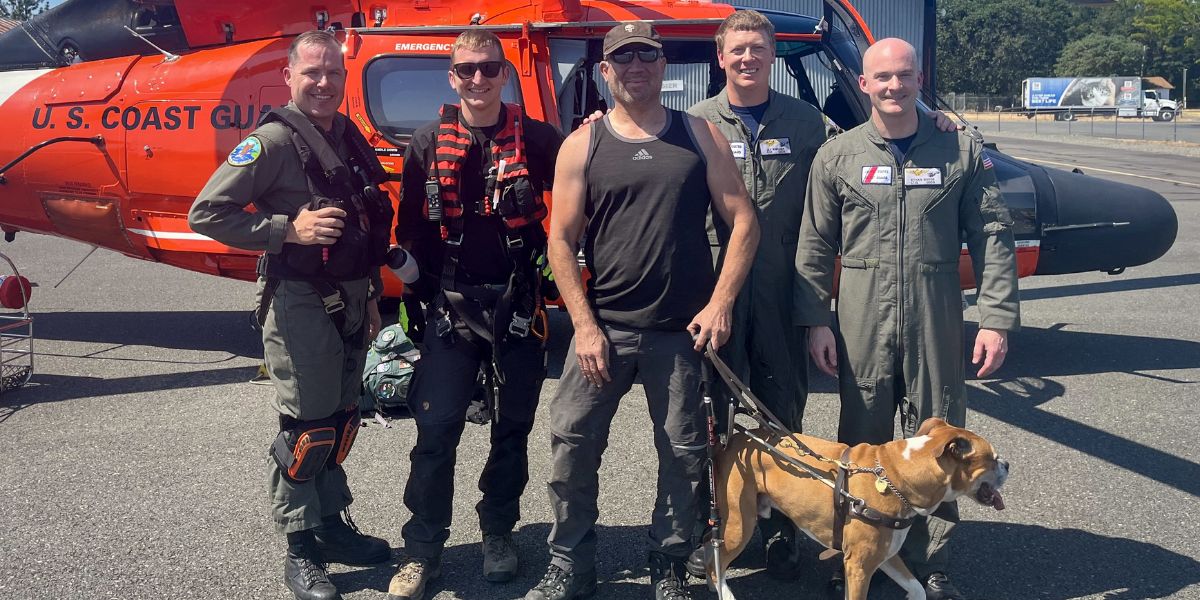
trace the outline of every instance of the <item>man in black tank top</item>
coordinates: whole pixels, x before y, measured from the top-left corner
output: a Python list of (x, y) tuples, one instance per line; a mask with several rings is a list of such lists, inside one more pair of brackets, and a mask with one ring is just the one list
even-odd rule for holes
[[(560, 291), (576, 332), (558, 390), (550, 408), (553, 460), (549, 491), (557, 518), (549, 538), (552, 560), (545, 577), (526, 596), (526, 600), (564, 600), (589, 596), (594, 592), (598, 469), (618, 402), (640, 375), (649, 405), (659, 463), (658, 495), (649, 533), (651, 578), (656, 599), (690, 600), (684, 581), (684, 561), (693, 547), (690, 539), (698, 511), (697, 495), (706, 444), (700, 397), (700, 352), (707, 343), (717, 347), (729, 338), (732, 304), (746, 276), (758, 239), (757, 223), (725, 138), (709, 123), (663, 107), (659, 101), (666, 62), (657, 33), (647, 22), (617, 24), (605, 37), (601, 70), (617, 106), (604, 120), (581, 127), (564, 141), (556, 167), (555, 200), (548, 251)], [(713, 271), (704, 220), (710, 206), (731, 228), (729, 250), (719, 277)], [(585, 236), (584, 256), (593, 276), (586, 296), (575, 256)]]

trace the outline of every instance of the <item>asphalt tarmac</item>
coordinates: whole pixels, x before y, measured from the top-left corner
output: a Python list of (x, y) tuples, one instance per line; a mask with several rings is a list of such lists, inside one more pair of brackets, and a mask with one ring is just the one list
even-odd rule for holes
[[(34, 375), (29, 386), (0, 394), (0, 597), (27, 599), (290, 599), (281, 582), (284, 542), (272, 532), (267, 513), (265, 452), (276, 431), (270, 387), (250, 384), (262, 348), (247, 324), (253, 286), (97, 251), (72, 272), (89, 246), (23, 233), (1, 248), (38, 287), (33, 291)], [(1200, 598), (1200, 316), (1200, 179), (1193, 159), (1106, 148), (997, 138), (1001, 149), (1017, 156), (1078, 166), (1103, 177), (1153, 188), (1168, 197), (1180, 217), (1179, 237), (1166, 257), (1118, 276), (1093, 273), (1022, 280), (1023, 329), (1011, 337), (1011, 356), (995, 379), (971, 382), (969, 426), (992, 441), (1013, 465), (1002, 513), (963, 501), (963, 522), (954, 540), (953, 578), (970, 597), (1005, 600)], [(530, 450), (532, 472), (517, 536), (525, 567), (515, 582), (495, 586), (481, 579), (475, 481), (487, 452), (487, 430), (469, 424), (459, 454), (455, 522), (434, 599), (517, 599), (536, 582), (548, 563), (545, 542), (552, 516), (544, 487), (549, 467), (546, 408), (555, 393), (571, 326), (560, 314), (554, 318), (549, 370)], [(653, 503), (656, 466), (643, 394), (636, 387), (621, 406), (602, 472), (599, 568), (601, 600), (651, 597), (645, 565), (646, 526)], [(374, 425), (363, 430), (347, 464), (356, 497), (352, 514), (360, 527), (397, 545), (407, 513), (401, 501), (415, 429), (411, 420), (400, 418), (388, 430)], [(832, 566), (811, 556), (796, 583), (778, 583), (762, 572), (762, 552), (754, 542), (733, 573), (732, 586), (740, 599), (819, 597)], [(332, 567), (335, 585), (350, 599), (382, 600), (394, 565), (371, 568)], [(833, 380), (815, 376), (805, 422), (808, 433), (833, 437), (837, 407)], [(872, 599), (900, 599), (899, 588), (881, 576), (875, 580)], [(715, 597), (696, 584), (697, 598)]]

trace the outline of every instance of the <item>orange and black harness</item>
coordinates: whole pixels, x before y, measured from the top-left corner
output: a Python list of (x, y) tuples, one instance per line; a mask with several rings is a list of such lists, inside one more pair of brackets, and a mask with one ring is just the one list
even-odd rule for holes
[[(423, 212), (426, 219), (438, 223), (445, 250), (441, 278), (441, 293), (435, 300), (435, 309), (442, 298), (471, 331), (494, 347), (508, 337), (524, 338), (533, 333), (542, 336), (536, 325), (543, 311), (543, 282), (535, 261), (545, 250), (545, 234), (540, 223), (549, 212), (540, 194), (533, 190), (526, 161), (521, 108), (514, 104), (505, 104), (501, 116), (500, 129), (492, 140), (485, 142), (481, 151), (488, 167), (483, 194), (478, 198), (464, 198), (461, 194), (464, 163), (471, 148), (477, 141), (461, 117), (459, 106), (447, 104), (442, 107), (425, 190), (426, 196)], [(485, 216), (498, 216), (504, 224), (504, 247), (513, 268), (507, 285), (467, 285), (458, 281), (457, 275), (463, 244), (464, 215), (467, 210)], [(438, 335), (446, 335), (451, 326), (443, 310), (443, 317), (437, 324)], [(493, 351), (493, 361), (501, 353)]]

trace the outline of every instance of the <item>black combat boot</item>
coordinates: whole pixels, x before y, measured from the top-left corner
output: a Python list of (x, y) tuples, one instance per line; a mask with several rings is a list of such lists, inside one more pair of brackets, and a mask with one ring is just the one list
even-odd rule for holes
[(342, 600), (341, 596), (329, 579), (324, 564), (320, 562), (310, 530), (288, 534), (289, 544), (285, 565), (285, 584), (298, 600)]
[(769, 576), (780, 581), (795, 581), (799, 576), (801, 565), (801, 557), (795, 538), (790, 530), (783, 530), (768, 538), (764, 544), (766, 571)]
[(596, 574), (594, 570), (584, 573), (577, 573), (564, 570), (557, 565), (551, 564), (540, 581), (524, 596), (524, 600), (584, 600), (593, 597), (597, 590)]
[(338, 513), (323, 518), (321, 525), (314, 529), (316, 547), (323, 561), (355, 566), (367, 566), (388, 561), (392, 558), (389, 544), (384, 540), (361, 533), (351, 520), (348, 524)]
[(923, 584), (926, 592), (927, 600), (964, 600), (963, 594), (953, 585), (948, 576), (941, 572), (934, 572), (924, 579)]
[(686, 586), (686, 579), (687, 573), (684, 558), (674, 558), (658, 552), (650, 552), (649, 557), (651, 583), (655, 594), (655, 600), (692, 600), (692, 597)]

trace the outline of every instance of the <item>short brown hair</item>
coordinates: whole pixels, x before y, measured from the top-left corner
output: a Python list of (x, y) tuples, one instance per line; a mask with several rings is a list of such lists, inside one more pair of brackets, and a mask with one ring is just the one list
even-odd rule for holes
[(340, 55), (342, 51), (342, 45), (331, 32), (323, 30), (311, 30), (303, 33), (296, 37), (289, 48), (288, 55), (288, 65), (293, 67), (299, 59), (299, 47), (303, 45), (326, 46), (332, 49), (336, 49)]
[(768, 18), (758, 11), (748, 9), (744, 10), (737, 10), (726, 18), (719, 27), (715, 36), (718, 52), (723, 51), (725, 35), (730, 31), (761, 31), (765, 36), (772, 49), (775, 43), (775, 28)]
[(495, 47), (502, 61), (504, 60), (502, 44), (500, 39), (492, 32), (488, 30), (480, 28), (469, 28), (459, 35), (453, 43), (451, 53), (451, 62), (453, 62), (457, 53), (460, 49), (465, 49), (473, 51), (483, 51), (491, 47)]

